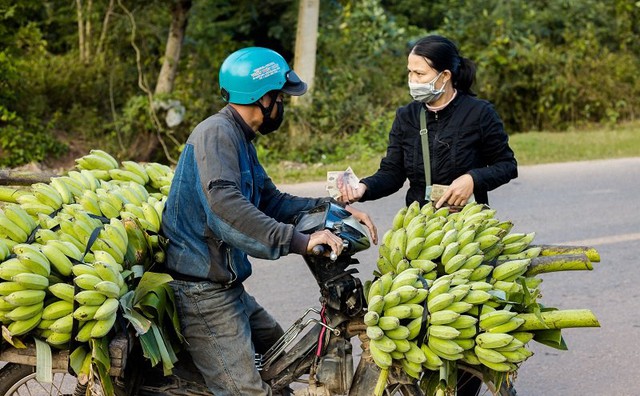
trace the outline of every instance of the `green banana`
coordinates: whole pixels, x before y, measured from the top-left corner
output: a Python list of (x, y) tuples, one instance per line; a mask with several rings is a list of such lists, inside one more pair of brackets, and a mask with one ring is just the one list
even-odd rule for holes
[(42, 312), (43, 307), (43, 303), (42, 301), (32, 305), (27, 305), (19, 306), (14, 308), (5, 315), (9, 320), (16, 321), (27, 320)]
[(430, 325), (442, 325), (449, 324), (455, 321), (461, 315), (458, 313), (450, 310), (445, 309), (435, 312), (430, 315)]
[(41, 319), (41, 312), (40, 312), (30, 318), (25, 320), (14, 321), (8, 325), (7, 329), (12, 336), (19, 336), (27, 333), (32, 330), (36, 328), (39, 323)]
[(484, 332), (477, 335), (475, 339), (477, 345), (483, 348), (491, 349), (503, 347), (507, 345), (514, 339), (511, 335), (504, 333), (488, 333)]
[(0, 263), (0, 279), (8, 281), (12, 280), (13, 276), (27, 272), (29, 272), (29, 269), (21, 263), (19, 259), (15, 258), (10, 258), (5, 261)]
[(434, 336), (429, 336), (427, 343), (429, 348), (437, 355), (442, 358), (449, 360), (458, 360), (463, 356), (457, 356), (465, 350), (453, 340), (446, 339), (442, 339)]
[(450, 340), (455, 338), (459, 336), (460, 332), (455, 328), (448, 325), (430, 325), (428, 328), (429, 337), (435, 337), (446, 340)]
[(28, 290), (18, 290), (4, 296), (4, 300), (12, 305), (16, 307), (20, 306), (24, 306), (33, 305), (44, 301), (46, 293), (42, 290)]
[(486, 331), (490, 333), (510, 333), (516, 330), (525, 322), (524, 319), (515, 316), (508, 321), (500, 325), (489, 327)]
[[(373, 326), (377, 325), (380, 318), (380, 316), (377, 312), (373, 311), (368, 311), (365, 315), (363, 319), (364, 323), (368, 326)], [(105, 303), (106, 304), (109, 300), (113, 300), (116, 298), (109, 298)]]
[(532, 259), (522, 259), (518, 260), (508, 261), (503, 263), (497, 266), (493, 269), (492, 276), (494, 279), (503, 281), (512, 280), (521, 275), (525, 273), (529, 266)]
[(432, 313), (445, 309), (453, 303), (456, 296), (450, 293), (446, 292), (441, 294), (440, 294), (435, 297), (430, 301), (428, 301), (427, 306), (429, 312)]
[(435, 368), (442, 366), (443, 363), (441, 358), (429, 347), (427, 343), (421, 345), (421, 349), (425, 357), (425, 362), (423, 363), (429, 367)]
[(11, 279), (14, 282), (16, 282), (28, 289), (37, 290), (43, 290), (47, 289), (49, 285), (49, 281), (47, 277), (33, 273), (25, 272), (14, 275)]
[(400, 326), (400, 320), (398, 317), (392, 316), (380, 316), (377, 324), (382, 330), (386, 331), (388, 330), (392, 330)]
[[(374, 342), (379, 340), (372, 340), (369, 344), (369, 351), (374, 361), (380, 368), (384, 369), (388, 369), (392, 364), (392, 359), (390, 353), (391, 351), (387, 352), (380, 349)], [(395, 350), (395, 343), (394, 348)]]
[(391, 339), (400, 340), (406, 340), (409, 336), (410, 332), (408, 328), (405, 326), (401, 325), (396, 328), (392, 330), (384, 331), (384, 335)]
[(49, 330), (58, 333), (70, 333), (72, 329), (73, 322), (74, 316), (70, 313), (60, 318), (55, 320), (54, 323), (49, 326)]
[(410, 350), (405, 353), (405, 358), (410, 362), (415, 363), (419, 365), (427, 361), (425, 354), (419, 346), (414, 342), (410, 342)]
[(475, 317), (470, 315), (460, 314), (458, 318), (457, 318), (453, 321), (449, 323), (447, 325), (456, 329), (462, 329), (467, 328), (473, 326), (477, 323), (478, 319)]
[(367, 337), (371, 340), (378, 340), (382, 338), (385, 334), (385, 333), (380, 327), (373, 325), (367, 327), (366, 332)]
[(98, 320), (89, 320), (85, 322), (81, 322), (80, 325), (79, 329), (76, 335), (76, 340), (80, 342), (88, 342), (91, 338), (91, 334), (93, 327), (97, 324)]
[(55, 320), (67, 315), (71, 314), (73, 311), (73, 305), (71, 302), (63, 300), (59, 300), (51, 303), (44, 307), (42, 311), (42, 320)]
[(392, 222), (392, 230), (398, 230), (402, 228), (403, 226), (405, 214), (407, 213), (407, 207), (403, 207), (395, 214), (393, 219)]
[(75, 294), (74, 298), (79, 304), (89, 306), (98, 306), (102, 304), (108, 298), (104, 294), (97, 291), (88, 290), (84, 290)]
[(518, 314), (518, 313), (504, 310), (496, 310), (481, 314), (479, 318), (479, 325), (481, 329), (485, 330), (489, 328), (497, 326), (505, 323)]

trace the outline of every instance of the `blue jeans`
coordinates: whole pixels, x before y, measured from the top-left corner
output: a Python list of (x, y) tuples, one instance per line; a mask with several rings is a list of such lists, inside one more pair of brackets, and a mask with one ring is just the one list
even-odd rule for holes
[(171, 285), (175, 292), (177, 306), (183, 334), (188, 342), (187, 349), (204, 378), (207, 386), (215, 396), (245, 396), (272, 395), (270, 387), (262, 381), (254, 362), (254, 353), (264, 353), (282, 336), (283, 330), (273, 317), (260, 306), (240, 285), (229, 288), (208, 281), (193, 282), (174, 280)]

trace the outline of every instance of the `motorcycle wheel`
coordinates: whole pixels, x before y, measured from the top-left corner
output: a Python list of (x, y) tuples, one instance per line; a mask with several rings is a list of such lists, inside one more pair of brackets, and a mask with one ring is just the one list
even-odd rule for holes
[(77, 379), (65, 370), (53, 369), (53, 381), (50, 383), (43, 383), (36, 380), (35, 367), (11, 363), (7, 363), (0, 371), (0, 396), (15, 396), (25, 394), (50, 395), (65, 395), (73, 396), (77, 383)]

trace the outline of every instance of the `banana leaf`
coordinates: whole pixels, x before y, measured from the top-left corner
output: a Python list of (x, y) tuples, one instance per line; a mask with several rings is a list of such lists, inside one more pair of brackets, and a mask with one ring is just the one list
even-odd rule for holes
[(51, 348), (49, 344), (37, 338), (34, 338), (36, 349), (36, 380), (40, 382), (51, 383), (53, 378), (52, 367), (52, 359)]
[(93, 364), (97, 371), (100, 382), (105, 396), (114, 396), (114, 391), (113, 384), (109, 375), (110, 367), (109, 343), (108, 337), (103, 337), (99, 339), (91, 339), (91, 351)]
[(131, 290), (124, 295), (120, 298), (120, 304), (123, 309), (123, 317), (129, 321), (136, 331), (136, 334), (139, 336), (146, 333), (150, 329), (152, 322), (148, 319), (141, 313), (135, 310), (133, 302), (135, 297), (135, 291)]
[(168, 274), (145, 272), (141, 278), (135, 290), (129, 292), (120, 299), (124, 312), (123, 316), (133, 325), (141, 342), (143, 354), (154, 366), (162, 362), (164, 375), (170, 375), (174, 364), (177, 360), (176, 351), (184, 340), (180, 330), (180, 326), (173, 291), (168, 284), (172, 279)]
[(544, 345), (560, 350), (569, 350), (563, 338), (561, 333), (561, 329), (551, 329), (549, 330), (542, 330), (534, 331), (534, 340)]
[(6, 326), (2, 325), (2, 337), (3, 339), (14, 347), (18, 349), (26, 349), (27, 347), (19, 338), (15, 337), (13, 337), (11, 333)]

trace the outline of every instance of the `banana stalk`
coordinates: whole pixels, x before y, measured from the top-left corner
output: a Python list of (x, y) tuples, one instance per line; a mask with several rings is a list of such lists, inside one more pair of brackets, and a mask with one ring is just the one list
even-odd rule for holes
[(551, 256), (563, 254), (577, 254), (584, 253), (588, 258), (592, 262), (600, 262), (600, 256), (598, 252), (595, 248), (587, 246), (574, 246), (552, 245), (532, 245), (529, 247), (538, 247), (542, 249), (540, 253), (541, 256)]
[(533, 313), (521, 313), (516, 316), (526, 321), (518, 328), (518, 331), (546, 330), (551, 329), (576, 328), (579, 327), (600, 327), (599, 321), (590, 309), (578, 309), (576, 310), (562, 310), (548, 311), (540, 313), (540, 317)]
[(527, 276), (534, 276), (543, 273), (578, 270), (592, 270), (593, 268), (591, 262), (586, 254), (582, 253), (578, 254), (561, 254), (550, 256), (538, 257), (532, 260), (525, 274)]
[(386, 369), (381, 369), (380, 376), (379, 374), (378, 380), (374, 389), (374, 396), (383, 396), (387, 383), (389, 372), (389, 368), (384, 368)]

